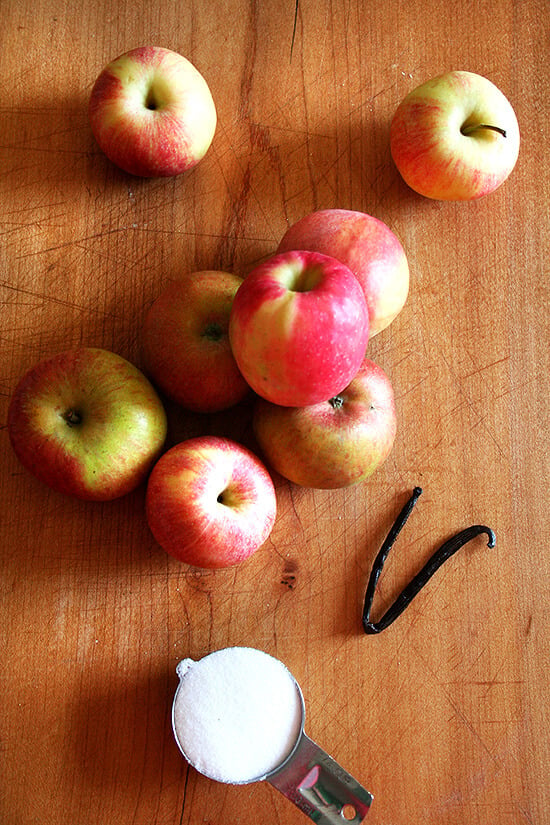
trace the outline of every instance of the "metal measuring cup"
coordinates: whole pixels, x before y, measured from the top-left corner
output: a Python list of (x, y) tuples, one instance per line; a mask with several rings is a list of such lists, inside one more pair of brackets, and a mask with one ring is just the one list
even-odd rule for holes
[[(295, 743), (287, 757), (277, 767), (265, 774), (232, 784), (247, 784), (266, 780), (311, 819), (320, 825), (342, 825), (346, 822), (359, 825), (367, 814), (373, 799), (372, 795), (363, 787), (327, 753), (304, 733), (305, 713), (305, 703), (301, 688), (292, 674), (288, 671), (299, 697), (301, 712), (300, 726)], [(181, 752), (191, 766), (204, 775), (209, 776), (203, 770), (199, 769), (187, 755), (178, 738), (175, 717), (178, 694), (191, 660), (182, 660), (176, 669), (180, 682), (176, 691), (172, 708), (172, 726), (175, 739)]]

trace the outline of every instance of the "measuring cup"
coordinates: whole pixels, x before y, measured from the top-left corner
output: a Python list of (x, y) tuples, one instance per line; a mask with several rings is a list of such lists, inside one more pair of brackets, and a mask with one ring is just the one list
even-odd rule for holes
[[(267, 781), (279, 791), (313, 821), (322, 825), (342, 825), (347, 822), (356, 825), (362, 822), (368, 811), (374, 797), (363, 787), (326, 752), (304, 733), (305, 713), (305, 703), (300, 687), (292, 674), (287, 671), (297, 691), (301, 716), (298, 733), (293, 747), (280, 764), (263, 775), (251, 777), (231, 784), (247, 784), (259, 781)], [(186, 753), (178, 737), (176, 722), (176, 708), (179, 694), (185, 675), (193, 661), (186, 659), (179, 663), (176, 669), (180, 682), (175, 694), (172, 710), (172, 726), (177, 745), (190, 765), (204, 775), (209, 775), (196, 766)]]

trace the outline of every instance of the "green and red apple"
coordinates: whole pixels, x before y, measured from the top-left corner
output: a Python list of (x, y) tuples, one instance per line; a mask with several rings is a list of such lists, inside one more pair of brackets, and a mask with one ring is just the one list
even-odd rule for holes
[(328, 256), (309, 251), (290, 251), (273, 256), (258, 266), (246, 277), (236, 293), (230, 314), (229, 335), (231, 347), (239, 369), (247, 382), (257, 394), (274, 403), (285, 406), (304, 406), (328, 399), (345, 387), (358, 369), (365, 355), (369, 332), (368, 312), (365, 298), (358, 280), (346, 265)]
[(266, 541), (274, 525), (276, 514), (276, 495), (271, 477), (260, 459), (244, 446), (232, 440), (211, 436), (202, 436), (181, 442), (166, 452), (154, 466), (148, 481), (146, 497), (146, 513), (149, 526), (156, 540), (166, 552), (184, 563), (208, 569), (232, 566), (247, 559)]
[(493, 191), (507, 179), (516, 164), (520, 143), (519, 127), (513, 107), (503, 93), (488, 79), (472, 72), (452, 71), (425, 82), (407, 95), (394, 114), (390, 131), (391, 152), (396, 166), (406, 183), (419, 194), (435, 199), (458, 201), (476, 199)]
[(36, 365), (25, 374), (15, 389), (8, 411), (8, 430), (12, 446), (21, 463), (40, 480), (57, 491), (86, 500), (110, 500), (129, 493), (144, 480), (161, 451), (166, 437), (167, 424), (164, 408), (154, 388), (140, 370), (119, 355), (99, 348), (82, 348), (61, 353)]
[(348, 266), (357, 278), (362, 287), (366, 299), (369, 316), (369, 337), (373, 337), (393, 321), (405, 304), (409, 289), (409, 268), (407, 259), (400, 241), (385, 223), (365, 213), (342, 209), (326, 209), (310, 213), (293, 224), (284, 235), (278, 247), (278, 253), (290, 250), (311, 250), (331, 256)]
[(146, 315), (142, 332), (142, 352), (144, 369), (157, 387), (169, 398), (187, 409), (203, 413), (220, 411), (235, 405), (251, 391), (238, 368), (229, 343), (228, 330), (230, 313), (234, 297), (243, 280), (239, 276), (221, 271), (202, 271), (190, 273), (168, 284), (151, 306)]
[(117, 57), (102, 70), (94, 84), (89, 103), (89, 117), (92, 131), (100, 147), (110, 160), (123, 170), (136, 176), (151, 177), (175, 176), (192, 168), (203, 158), (210, 146), (214, 136), (217, 118), (215, 105), (206, 80), (191, 62), (176, 52), (156, 46), (142, 46)]
[(349, 487), (365, 480), (386, 460), (393, 446), (397, 427), (394, 395), (391, 383), (385, 372), (371, 360), (365, 359), (360, 369), (348, 386), (336, 396), (324, 402), (301, 408), (280, 407), (262, 399), (257, 399), (253, 416), (254, 433), (267, 463), (282, 476), (296, 484), (306, 487), (329, 489)]

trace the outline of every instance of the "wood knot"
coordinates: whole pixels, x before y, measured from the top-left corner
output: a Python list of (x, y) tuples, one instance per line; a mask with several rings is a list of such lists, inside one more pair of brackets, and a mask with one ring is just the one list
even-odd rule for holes
[(297, 577), (296, 575), (298, 568), (297, 564), (293, 560), (288, 560), (285, 564), (281, 577), (280, 583), (288, 589), (293, 590), (296, 585)]

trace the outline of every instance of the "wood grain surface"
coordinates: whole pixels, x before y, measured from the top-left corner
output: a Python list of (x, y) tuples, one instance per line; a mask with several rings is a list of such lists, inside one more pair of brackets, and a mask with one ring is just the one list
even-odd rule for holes
[[(369, 825), (547, 825), (550, 815), (548, 435), (549, 130), (549, 6), (546, 0), (383, 0), (249, 0), (134, 1), (90, 0), (3, 0), (0, 51), (0, 291), (1, 457), (0, 822), (7, 825), (222, 825), (306, 822), (305, 816), (265, 782), (236, 788), (211, 782), (188, 768), (173, 742), (170, 717), (178, 660), (229, 645), (251, 644), (284, 660), (306, 695), (306, 732), (375, 795)], [(11, 451), (5, 424), (8, 402), (20, 376), (40, 359), (77, 345), (103, 346), (140, 364), (140, 329), (145, 310), (168, 280), (187, 270), (226, 269), (242, 274), (273, 252), (288, 225), (315, 208), (361, 209), (385, 221), (404, 243), (412, 274), (407, 306), (391, 326), (371, 341), (368, 354), (387, 371), (395, 389), (400, 427), (391, 457), (369, 482), (354, 489), (332, 492), (302, 489), (277, 478), (278, 516), (272, 536), (250, 561), (234, 569), (208, 573), (177, 564), (156, 545), (145, 523), (143, 489), (110, 504), (90, 505), (55, 494), (28, 475)], [(387, 133), (392, 115), (403, 96), (424, 80), (452, 68), (487, 75), (513, 102), (523, 142), (515, 171), (499, 190), (475, 203), (430, 202), (408, 189), (392, 164)], [(210, 152), (194, 171), (175, 179), (143, 180), (114, 169), (94, 142), (86, 115), (89, 92), (102, 66), (123, 51), (147, 42), (178, 50), (198, 67), (211, 87), (220, 120)], [(486, 523), (497, 532), (494, 550), (481, 537), (454, 556), (393, 626), (375, 638), (361, 633), (361, 606), (372, 561), (395, 516), (416, 484), (425, 490), (381, 576), (376, 611), (381, 612), (445, 537), (473, 523)], [(204, 418), (169, 406), (171, 442), (195, 433), (222, 432), (252, 445), (248, 406)]]

